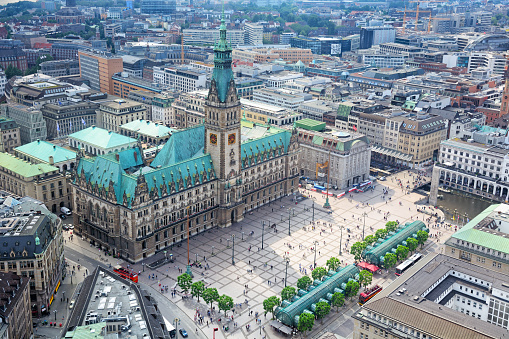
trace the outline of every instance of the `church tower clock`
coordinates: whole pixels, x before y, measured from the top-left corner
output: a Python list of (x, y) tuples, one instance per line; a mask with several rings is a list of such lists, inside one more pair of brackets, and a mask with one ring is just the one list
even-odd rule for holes
[(218, 191), (219, 203), (218, 224), (227, 226), (243, 219), (241, 163), (241, 138), (240, 131), (241, 105), (237, 95), (232, 68), (232, 49), (226, 38), (226, 27), (223, 13), (220, 28), (220, 37), (214, 48), (214, 68), (209, 92), (205, 106), (205, 153), (210, 153), (219, 183)]

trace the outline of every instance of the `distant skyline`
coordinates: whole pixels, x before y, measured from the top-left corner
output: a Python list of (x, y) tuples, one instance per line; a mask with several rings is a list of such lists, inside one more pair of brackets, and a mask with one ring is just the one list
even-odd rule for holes
[[(0, 5), (2, 5), (2, 6), (7, 4), (12, 3), (20, 2), (20, 0), (0, 0)], [(38, 0), (21, 0), (24, 1), (28, 1), (35, 2)]]

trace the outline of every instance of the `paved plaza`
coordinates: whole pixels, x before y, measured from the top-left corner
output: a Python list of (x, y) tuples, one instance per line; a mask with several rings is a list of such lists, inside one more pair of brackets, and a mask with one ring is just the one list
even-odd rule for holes
[[(428, 215), (417, 212), (416, 202), (423, 201), (424, 196), (414, 193), (408, 193), (395, 183), (398, 177), (405, 182), (410, 179), (407, 171), (389, 177), (385, 182), (377, 182), (373, 191), (352, 194), (341, 198), (329, 198), (332, 213), (322, 207), (325, 201), (325, 195), (301, 189), (301, 193), (308, 197), (296, 204), (289, 196), (246, 215), (244, 221), (227, 228), (210, 230), (204, 233), (192, 236), (190, 240), (190, 260), (192, 264), (197, 258), (203, 268), (193, 267), (194, 281), (203, 280), (208, 286), (217, 288), (219, 293), (231, 296), (241, 307), (235, 306), (234, 320), (229, 323), (229, 331), (222, 330), (225, 323), (224, 315), (217, 312), (213, 315), (213, 324), (206, 324), (208, 306), (201, 300), (199, 304), (196, 299), (182, 298), (181, 292), (172, 298), (170, 291), (160, 294), (173, 302), (193, 320), (198, 310), (205, 319), (204, 323), (196, 325), (201, 337), (212, 337), (213, 327), (219, 327), (216, 338), (278, 338), (283, 337), (268, 326), (272, 315), (264, 317), (262, 303), (268, 297), (281, 294), (286, 273), (286, 258), (288, 258), (287, 281), (288, 286), (295, 286), (298, 279), (306, 274), (311, 277), (311, 267), (315, 258), (314, 243), (316, 242), (316, 266), (325, 266), (327, 260), (333, 256), (338, 257), (345, 266), (354, 262), (349, 250), (351, 245), (362, 238), (363, 223), (365, 219), (365, 235), (373, 234), (376, 230), (384, 227), (387, 220), (396, 220), (402, 223), (426, 219)], [(168, 252), (174, 254), (175, 263), (152, 270), (145, 266), (145, 272), (141, 273), (140, 282), (160, 290), (159, 284), (173, 288), (179, 275), (178, 268), (185, 270), (187, 259), (187, 248), (185, 240), (180, 247), (176, 246)], [(310, 337), (319, 337), (331, 332), (340, 337), (350, 337), (353, 326), (349, 317), (355, 308), (355, 301), (351, 301), (339, 314), (333, 309), (322, 325), (317, 320)], [(394, 274), (376, 273), (372, 282), (385, 285), (394, 279)], [(451, 229), (441, 229), (443, 235), (437, 239), (442, 243), (451, 233)], [(146, 265), (165, 255), (160, 252), (154, 257), (145, 260)], [(143, 271), (142, 264), (131, 265), (137, 271)], [(256, 324), (255, 312), (259, 312), (260, 325)], [(315, 229), (311, 227), (314, 206)], [(262, 249), (262, 224), (264, 220), (265, 224)], [(148, 278), (149, 273), (158, 276), (153, 280)], [(343, 246), (342, 255), (338, 255), (341, 242)], [(94, 251), (85, 242), (84, 249)], [(441, 211), (433, 209), (433, 213), (442, 215)], [(434, 234), (440, 231), (432, 228), (430, 233)], [(187, 328), (188, 332), (193, 333), (196, 328)], [(232, 264), (232, 250), (234, 254), (235, 265)], [(288, 234), (289, 216), (291, 236)], [(389, 190), (383, 198), (383, 189)], [(231, 238), (235, 235), (234, 249)], [(434, 243), (433, 250), (440, 250)], [(344, 226), (342, 233), (339, 226)], [(250, 325), (249, 331), (245, 325)], [(248, 304), (243, 303), (247, 298)]]

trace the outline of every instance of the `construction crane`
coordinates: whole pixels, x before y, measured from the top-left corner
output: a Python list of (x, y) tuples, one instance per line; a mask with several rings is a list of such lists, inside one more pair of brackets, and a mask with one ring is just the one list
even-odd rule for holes
[(430, 11), (430, 17), (429, 17), (427, 33), (429, 34), (431, 29), (431, 25), (432, 19), (435, 20), (440, 21), (447, 20), (451, 20), (448, 18), (432, 18), (431, 13)]
[(402, 31), (403, 35), (405, 34), (406, 18), (406, 13), (407, 9), (405, 4), (405, 8), (403, 20)]
[[(418, 23), (420, 3), (441, 3), (446, 2), (448, 1), (432, 0), (415, 0), (411, 1), (408, 2), (412, 3), (417, 3), (416, 10), (415, 30), (416, 32), (418, 31), (418, 27), (417, 23)], [(431, 15), (431, 9), (429, 12), (430, 12)]]

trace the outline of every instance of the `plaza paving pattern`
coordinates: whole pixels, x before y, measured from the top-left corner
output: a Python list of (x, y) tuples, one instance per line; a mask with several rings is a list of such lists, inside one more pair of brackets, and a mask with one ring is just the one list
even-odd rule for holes
[[(271, 315), (264, 317), (262, 303), (265, 298), (279, 294), (284, 286), (285, 268), (285, 257), (289, 258), (287, 285), (295, 286), (298, 279), (304, 275), (303, 268), (311, 276), (310, 266), (314, 260), (313, 242), (317, 241), (316, 266), (325, 266), (326, 261), (333, 256), (340, 258), (344, 265), (353, 263), (353, 256), (349, 252), (350, 246), (362, 238), (362, 227), (365, 213), (365, 236), (385, 226), (384, 214), (389, 212), (387, 220), (397, 220), (402, 223), (429, 217), (417, 212), (415, 202), (423, 199), (422, 194), (408, 193), (397, 186), (395, 177), (399, 177), (406, 182), (409, 178), (408, 172), (402, 172), (376, 184), (375, 190), (363, 193), (352, 193), (352, 197), (329, 198), (333, 213), (322, 208), (325, 201), (324, 195), (306, 190), (301, 190), (308, 198), (296, 204), (288, 197), (246, 215), (244, 220), (228, 228), (214, 229), (190, 238), (190, 261), (194, 262), (197, 257), (202, 266), (209, 265), (207, 270), (193, 267), (194, 281), (203, 280), (208, 286), (217, 288), (220, 294), (226, 294), (232, 297), (235, 303), (241, 303), (242, 307), (235, 307), (234, 318), (237, 328), (231, 321), (229, 332), (222, 331), (225, 320), (224, 314), (215, 313), (213, 325), (201, 324), (196, 327), (211, 339), (214, 327), (219, 327), (216, 338), (278, 338), (282, 336), (269, 327)], [(177, 268), (185, 269), (187, 261), (187, 248), (185, 240), (180, 247), (175, 247), (170, 251), (176, 259), (175, 263), (152, 270), (146, 269), (141, 275), (140, 280), (158, 289), (159, 284), (173, 287), (179, 274)], [(314, 330), (307, 336), (314, 337), (326, 335), (328, 328), (340, 337), (345, 332), (337, 322), (349, 322), (349, 317), (344, 317), (343, 312), (353, 312), (345, 308), (339, 315), (333, 309), (322, 325), (316, 320)], [(191, 298), (183, 299), (180, 293), (174, 299), (169, 292), (161, 294), (170, 299), (193, 319), (198, 309), (207, 321), (208, 306)], [(393, 274), (381, 273), (374, 276), (373, 283), (387, 284), (395, 278)], [(349, 240), (347, 249), (339, 256), (340, 233), (339, 225), (350, 229), (351, 233), (343, 229), (342, 236), (343, 247)], [(441, 243), (452, 233), (450, 229), (441, 229)], [(313, 202), (315, 207), (315, 230), (310, 229)], [(227, 241), (235, 234), (234, 258), (236, 265), (232, 264), (232, 241)], [(262, 221), (265, 221), (264, 249), (261, 245)], [(259, 313), (262, 330), (260, 335), (260, 325), (256, 324), (255, 312)], [(147, 259), (147, 264), (164, 255), (159, 253), (156, 257)], [(147, 279), (148, 273), (158, 275), (155, 280)], [(382, 188), (388, 188), (388, 194), (382, 199)], [(290, 214), (291, 235), (288, 235), (288, 220)], [(277, 233), (267, 225), (277, 224)], [(134, 269), (141, 270), (141, 264), (135, 264)], [(192, 336), (194, 329), (187, 329)], [(356, 307), (352, 300), (348, 305)], [(252, 316), (248, 315), (250, 310), (254, 311)], [(218, 318), (222, 318), (221, 323), (216, 322)], [(441, 211), (433, 210), (441, 215)], [(245, 329), (250, 324), (250, 330)], [(247, 298), (248, 306), (244, 302)]]

